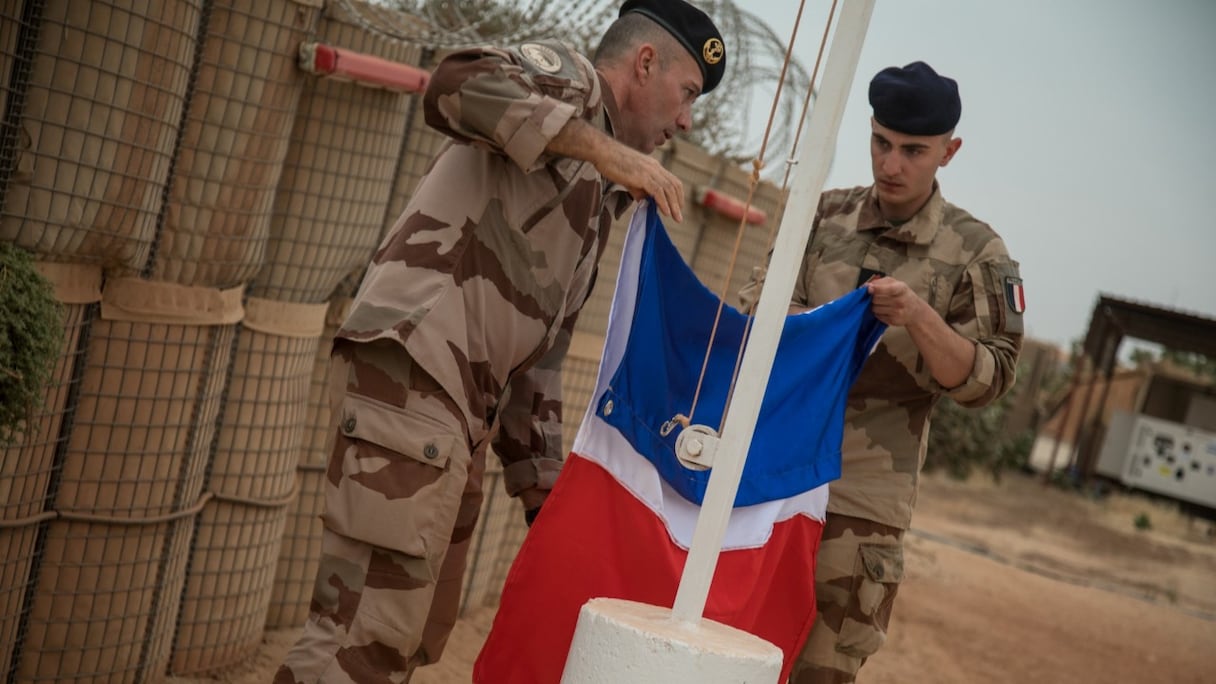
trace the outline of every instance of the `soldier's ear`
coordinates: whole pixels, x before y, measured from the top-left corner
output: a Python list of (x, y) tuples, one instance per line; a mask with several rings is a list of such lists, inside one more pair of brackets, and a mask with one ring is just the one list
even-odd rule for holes
[(940, 167), (946, 167), (961, 147), (963, 140), (958, 137), (953, 137), (948, 141), (947, 141), (945, 153), (940, 163)]
[(658, 68), (658, 54), (656, 48), (652, 45), (648, 43), (643, 43), (637, 50), (635, 54), (634, 72), (637, 80), (642, 83), (647, 82), (651, 76)]

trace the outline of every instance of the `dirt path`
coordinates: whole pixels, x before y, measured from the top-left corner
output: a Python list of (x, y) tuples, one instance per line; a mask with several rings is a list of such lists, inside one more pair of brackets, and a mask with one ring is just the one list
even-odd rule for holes
[[(1099, 501), (1045, 487), (1036, 479), (1013, 475), (998, 485), (987, 481), (956, 482), (940, 477), (926, 478), (907, 545), (907, 578), (899, 593), (888, 645), (862, 669), (861, 684), (931, 683), (938, 684), (1065, 684), (1099, 682), (1196, 684), (1216, 681), (1216, 547), (1206, 523), (1189, 521), (1168, 506), (1132, 496), (1115, 495)], [(493, 607), (468, 615), (457, 627), (442, 662), (417, 673), (414, 684), (465, 684), (494, 614)], [(266, 645), (253, 662), (219, 679), (230, 684), (266, 683), (296, 634), (294, 630), (268, 633)], [(1153, 524), (1150, 530), (1137, 530), (1133, 521), (1144, 513)], [(192, 684), (215, 681), (171, 677), (170, 684)]]

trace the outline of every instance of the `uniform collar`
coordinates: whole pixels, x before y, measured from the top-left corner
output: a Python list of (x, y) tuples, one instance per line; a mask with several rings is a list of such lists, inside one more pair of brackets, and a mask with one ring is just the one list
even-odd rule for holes
[(941, 223), (945, 202), (937, 182), (935, 180), (932, 194), (923, 207), (907, 221), (897, 226), (883, 217), (880, 211), (876, 188), (871, 186), (867, 200), (861, 209), (858, 220), (858, 229), (882, 231), (882, 236), (897, 241), (920, 245), (926, 245), (931, 243)]
[[(597, 75), (603, 95), (602, 100), (605, 116), (605, 131), (615, 140), (613, 120), (620, 120), (615, 95), (607, 79), (597, 71)], [(634, 204), (634, 200), (623, 185), (613, 182), (605, 182), (603, 193), (608, 202), (616, 202), (611, 206), (614, 216), (618, 219)], [(615, 195), (615, 201), (611, 197)]]
[(613, 123), (615, 120), (619, 120), (619, 112), (616, 101), (615, 95), (608, 81), (598, 70), (596, 74), (599, 80), (602, 95), (601, 99), (605, 110), (605, 129), (608, 134), (615, 138), (615, 127)]

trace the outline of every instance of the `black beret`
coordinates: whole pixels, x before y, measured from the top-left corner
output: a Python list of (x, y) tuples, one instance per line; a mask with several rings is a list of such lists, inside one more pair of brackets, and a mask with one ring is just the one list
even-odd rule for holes
[(703, 76), (702, 93), (709, 93), (722, 79), (726, 64), (725, 49), (721, 34), (711, 20), (705, 13), (683, 0), (629, 0), (621, 6), (619, 16), (634, 12), (640, 13), (659, 24), (677, 39), (697, 61)]
[(937, 135), (949, 132), (956, 126), (961, 114), (961, 102), (956, 81), (938, 74), (927, 64), (917, 61), (902, 67), (890, 67), (882, 70), (870, 81), (869, 98), (875, 120), (880, 124), (895, 131), (909, 135)]

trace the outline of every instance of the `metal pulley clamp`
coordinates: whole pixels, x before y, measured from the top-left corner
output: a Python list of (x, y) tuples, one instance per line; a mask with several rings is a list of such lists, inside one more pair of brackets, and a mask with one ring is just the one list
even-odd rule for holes
[(708, 426), (695, 424), (689, 426), (682, 431), (677, 438), (675, 448), (676, 454), (683, 465), (695, 470), (706, 470), (712, 467), (720, 439), (716, 431)]

